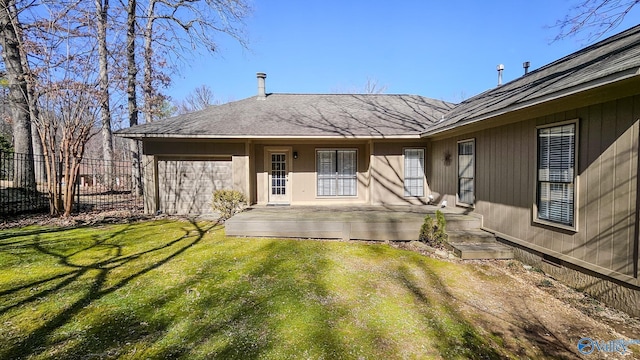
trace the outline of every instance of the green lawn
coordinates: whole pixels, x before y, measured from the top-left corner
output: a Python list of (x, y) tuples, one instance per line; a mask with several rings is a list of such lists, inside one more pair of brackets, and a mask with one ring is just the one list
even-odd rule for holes
[(58, 229), (37, 227), (0, 231), (0, 358), (156, 358), (291, 359), (490, 358), (517, 357), (500, 346), (502, 340), (491, 336), (457, 311), (441, 275), (455, 273), (461, 266), (386, 246), (330, 241), (307, 241), (271, 239), (225, 238), (223, 229), (210, 223), (192, 223), (165, 220), (122, 225), (108, 225), (88, 228)]

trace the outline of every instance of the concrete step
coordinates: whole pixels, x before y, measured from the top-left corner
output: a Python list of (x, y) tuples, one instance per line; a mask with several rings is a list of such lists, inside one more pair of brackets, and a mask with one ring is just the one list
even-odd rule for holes
[(469, 229), (465, 230), (455, 230), (447, 231), (448, 237), (448, 242), (453, 243), (488, 243), (495, 242), (496, 240), (494, 235), (488, 232), (478, 229)]
[(462, 259), (468, 260), (473, 259), (511, 259), (514, 257), (513, 250), (508, 246), (501, 244), (497, 242), (477, 243), (449, 243), (453, 248), (456, 255)]

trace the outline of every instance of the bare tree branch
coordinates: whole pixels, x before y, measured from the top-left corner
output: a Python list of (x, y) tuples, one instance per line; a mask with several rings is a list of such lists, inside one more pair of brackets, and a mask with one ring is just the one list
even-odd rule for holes
[(579, 34), (584, 34), (587, 42), (592, 42), (603, 36), (607, 32), (617, 27), (640, 1), (640, 0), (582, 0), (579, 4), (571, 8), (569, 12), (564, 19), (558, 20), (554, 26), (560, 29), (560, 33), (553, 39), (556, 41)]

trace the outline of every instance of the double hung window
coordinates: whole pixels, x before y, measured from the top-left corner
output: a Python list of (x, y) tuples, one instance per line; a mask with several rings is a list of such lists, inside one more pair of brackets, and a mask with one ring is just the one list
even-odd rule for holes
[(409, 197), (424, 197), (424, 149), (418, 149), (404, 149), (404, 196)]
[(538, 152), (537, 173), (537, 194), (536, 198), (537, 212), (537, 219), (574, 227), (575, 194), (576, 122), (557, 126), (538, 128), (537, 133), (537, 148)]
[(317, 150), (317, 156), (316, 160), (317, 168), (317, 196), (357, 196), (357, 150)]
[(466, 205), (473, 205), (475, 201), (475, 194), (474, 183), (475, 171), (474, 156), (475, 140), (466, 140), (458, 142), (458, 203)]

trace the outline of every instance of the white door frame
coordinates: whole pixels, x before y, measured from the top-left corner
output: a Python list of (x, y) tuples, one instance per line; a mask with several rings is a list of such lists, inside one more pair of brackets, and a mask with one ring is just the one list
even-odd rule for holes
[[(292, 169), (292, 147), (265, 147), (265, 157), (264, 161), (266, 173), (267, 173), (265, 187), (264, 186), (267, 196), (267, 204), (290, 204), (292, 198), (291, 193), (292, 185), (292, 179), (291, 175)], [(285, 194), (273, 194), (272, 189), (272, 156), (278, 154), (283, 154), (285, 157), (285, 185), (284, 190)]]

